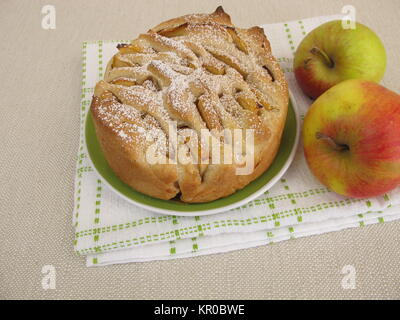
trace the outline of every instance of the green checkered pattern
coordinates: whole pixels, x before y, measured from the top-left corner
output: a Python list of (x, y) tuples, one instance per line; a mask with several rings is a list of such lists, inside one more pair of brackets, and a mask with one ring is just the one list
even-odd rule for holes
[[(73, 216), (75, 231), (74, 247), (77, 254), (86, 255), (88, 266), (111, 264), (116, 262), (143, 261), (158, 259), (169, 259), (221, 252), (277, 242), (320, 233), (394, 220), (400, 218), (399, 201), (399, 189), (380, 197), (364, 200), (344, 198), (335, 194), (317, 182), (308, 170), (300, 146), (291, 167), (282, 179), (272, 188), (256, 199), (234, 210), (210, 216), (181, 217), (176, 215), (159, 215), (132, 205), (114, 193), (95, 172), (91, 166), (84, 141), (84, 121), (90, 105), (95, 83), (103, 77), (107, 62), (116, 51), (115, 45), (125, 40), (84, 42), (82, 49), (82, 84), (80, 114), (80, 141), (77, 160), (75, 184), (75, 200)], [(334, 17), (321, 17), (263, 26), (273, 48), (273, 52), (284, 71), (302, 118), (311, 102), (298, 89), (294, 79), (292, 66), (295, 49), (305, 34), (318, 25)]]

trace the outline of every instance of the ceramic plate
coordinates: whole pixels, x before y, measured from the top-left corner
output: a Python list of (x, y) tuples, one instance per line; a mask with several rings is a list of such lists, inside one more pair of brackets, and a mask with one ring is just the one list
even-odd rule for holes
[(206, 203), (190, 204), (184, 203), (177, 200), (162, 200), (146, 195), (134, 190), (118, 178), (109, 166), (103, 154), (99, 143), (96, 136), (93, 120), (90, 112), (88, 112), (85, 127), (85, 138), (89, 157), (92, 163), (94, 168), (110, 188), (131, 203), (157, 213), (185, 216), (195, 216), (213, 214), (235, 208), (245, 204), (259, 196), (272, 187), (282, 176), (288, 168), (294, 157), (299, 137), (299, 117), (295, 102), (292, 96), (289, 105), (287, 118), (279, 150), (271, 166), (258, 178), (242, 189), (227, 197)]

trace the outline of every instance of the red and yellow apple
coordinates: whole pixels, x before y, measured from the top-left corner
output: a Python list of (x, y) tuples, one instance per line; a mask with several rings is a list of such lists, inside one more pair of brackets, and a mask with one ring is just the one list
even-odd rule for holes
[(341, 20), (335, 20), (323, 24), (312, 31), (302, 40), (296, 51), (294, 59), (294, 70), (296, 79), (300, 87), (306, 95), (315, 99), (331, 87), (345, 80), (352, 79), (361, 79), (379, 82), (383, 77), (386, 67), (386, 54), (384, 46), (378, 36), (369, 28), (357, 22), (354, 29), (343, 29)]
[(363, 80), (347, 80), (331, 88), (322, 95), (312, 104), (305, 117), (302, 135), (303, 135), (304, 151), (309, 168), (322, 184), (339, 194), (356, 198), (372, 197), (386, 193), (400, 184), (400, 95), (376, 83)]

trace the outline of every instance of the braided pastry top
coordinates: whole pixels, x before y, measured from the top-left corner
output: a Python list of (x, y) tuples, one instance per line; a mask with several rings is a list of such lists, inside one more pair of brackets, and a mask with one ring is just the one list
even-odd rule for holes
[[(243, 187), (263, 173), (271, 164), (278, 149), (287, 111), (288, 99), (287, 83), (277, 62), (271, 53), (270, 45), (261, 28), (240, 29), (233, 26), (228, 15), (219, 7), (213, 14), (193, 14), (166, 21), (151, 29), (128, 44), (117, 45), (119, 51), (109, 62), (103, 80), (97, 83), (91, 107), (97, 135), (108, 163), (120, 178), (136, 190), (161, 199), (170, 199), (178, 196), (183, 202), (207, 202), (229, 195)], [(202, 152), (210, 146), (200, 138), (202, 132), (207, 131), (220, 142), (220, 151), (234, 150), (234, 135), (225, 132), (235, 130), (252, 130), (253, 137), (251, 141), (254, 170), (244, 175), (238, 173), (237, 169), (246, 165), (241, 161), (235, 161), (235, 152), (231, 162), (220, 156), (218, 164), (213, 158), (214, 152)], [(171, 139), (171, 121), (175, 121), (177, 139)], [(148, 153), (166, 161), (149, 162)], [(241, 147), (241, 156), (245, 157), (248, 149)], [(183, 156), (186, 161), (177, 161), (177, 153)], [(243, 146), (248, 142), (243, 133)]]

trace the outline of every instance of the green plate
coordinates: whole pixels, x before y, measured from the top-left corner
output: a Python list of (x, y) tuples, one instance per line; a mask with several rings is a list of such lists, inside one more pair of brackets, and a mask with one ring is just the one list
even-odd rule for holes
[(161, 200), (141, 193), (135, 190), (120, 180), (109, 166), (104, 156), (96, 135), (94, 124), (90, 111), (88, 113), (85, 126), (85, 138), (89, 157), (92, 162), (94, 168), (109, 186), (117, 193), (134, 204), (152, 211), (160, 213), (187, 216), (194, 216), (210, 214), (224, 211), (238, 207), (252, 200), (260, 195), (270, 188), (278, 181), (287, 169), (293, 160), (299, 137), (299, 119), (296, 106), (292, 95), (289, 105), (287, 118), (279, 150), (271, 166), (258, 178), (242, 189), (227, 197), (206, 203), (190, 204), (184, 203), (177, 200)]

